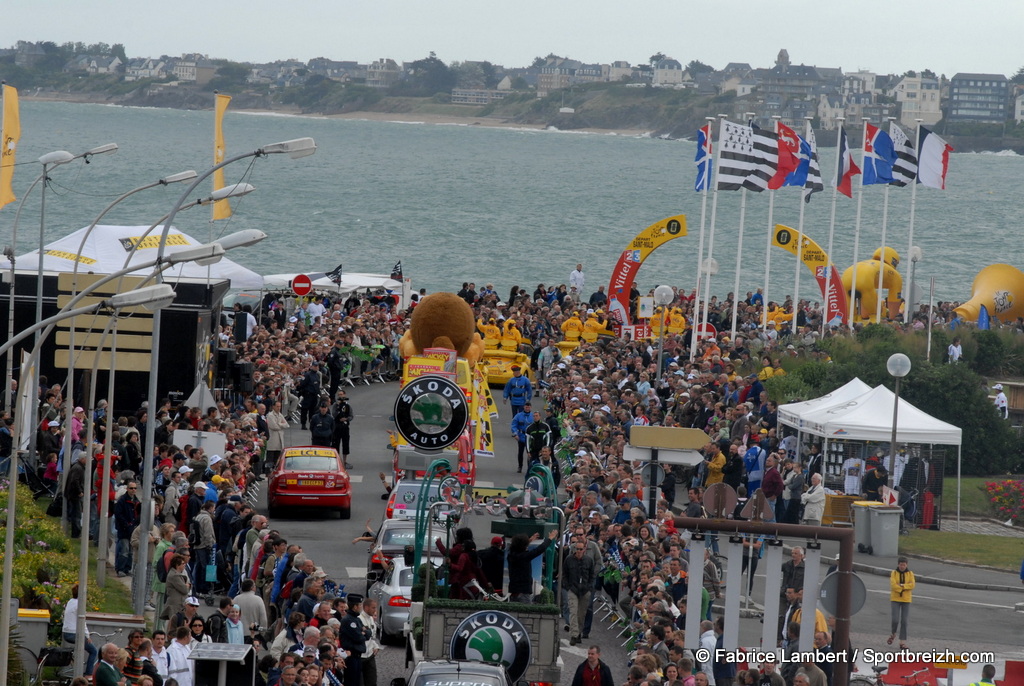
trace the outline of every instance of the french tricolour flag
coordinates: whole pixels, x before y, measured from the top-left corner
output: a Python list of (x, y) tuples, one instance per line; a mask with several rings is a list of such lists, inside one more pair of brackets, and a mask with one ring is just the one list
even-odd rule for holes
[(848, 144), (845, 128), (840, 127), (837, 172), (836, 177), (833, 181), (833, 185), (841, 193), (852, 199), (852, 177), (862, 172), (854, 162), (853, 157)]
[(920, 135), (918, 149), (918, 182), (926, 186), (944, 190), (949, 160), (949, 153), (953, 151), (952, 147), (936, 134), (922, 126), (920, 130)]

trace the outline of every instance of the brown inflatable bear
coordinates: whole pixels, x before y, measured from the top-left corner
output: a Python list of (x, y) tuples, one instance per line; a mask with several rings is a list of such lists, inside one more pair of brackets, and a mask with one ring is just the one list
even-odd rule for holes
[(421, 353), (426, 348), (438, 347), (456, 350), (459, 356), (467, 359), (471, 367), (476, 365), (482, 357), (484, 346), (482, 339), (476, 331), (472, 309), (464, 300), (453, 293), (439, 291), (422, 299), (413, 311), (409, 330), (404, 333), (400, 341), (400, 351), (404, 359)]

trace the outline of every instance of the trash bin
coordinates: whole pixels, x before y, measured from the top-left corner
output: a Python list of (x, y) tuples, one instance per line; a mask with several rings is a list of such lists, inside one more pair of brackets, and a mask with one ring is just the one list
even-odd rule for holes
[(851, 512), (853, 520), (855, 539), (855, 544), (858, 551), (863, 552), (868, 552), (871, 546), (871, 533), (869, 515), (869, 511), (881, 503), (861, 500), (851, 503)]
[(873, 555), (883, 557), (895, 557), (898, 553), (898, 543), (901, 518), (904, 512), (901, 507), (884, 506), (870, 508), (870, 534)]
[[(17, 624), (20, 635), (20, 641), (22, 646), (32, 651), (35, 655), (39, 655), (42, 648), (46, 646), (48, 628), (50, 621), (50, 614), (49, 610), (25, 609), (17, 609)], [(35, 673), (36, 663), (27, 652), (22, 651), (23, 666), (31, 673)]]

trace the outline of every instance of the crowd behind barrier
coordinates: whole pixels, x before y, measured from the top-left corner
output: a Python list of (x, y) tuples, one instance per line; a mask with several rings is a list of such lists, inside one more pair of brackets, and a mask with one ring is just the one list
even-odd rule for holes
[[(768, 398), (762, 381), (785, 373), (786, 356), (828, 357), (817, 345), (822, 327), (818, 304), (766, 303), (758, 290), (741, 301), (735, 339), (724, 332), (698, 343), (691, 357), (692, 329), (672, 325), (695, 318), (693, 293), (678, 289), (666, 320), (660, 373), (657, 341), (610, 337), (603, 286), (584, 301), (582, 267), (569, 288), (539, 286), (531, 293), (516, 286), (504, 300), (490, 287), (465, 283), (458, 294), (472, 306), (483, 337), (496, 325), (503, 337), (513, 331), (534, 372), (527, 423), (516, 436), (529, 459), (551, 466), (569, 517), (561, 544), (564, 563), (577, 582), (563, 585), (564, 624), (572, 645), (588, 640), (594, 619), (618, 622), (636, 651), (630, 664), (612, 669), (631, 686), (711, 684), (793, 684), (798, 672), (818, 681), (815, 665), (762, 665), (737, 675), (736, 665), (701, 663), (682, 645), (687, 607), (701, 614), (701, 646), (721, 641), (722, 623), (711, 623), (711, 605), (724, 594), (716, 538), (708, 537), (700, 601), (686, 598), (688, 532), (674, 528), (674, 512), (703, 517), (701, 489), (722, 481), (744, 494), (762, 488), (779, 521), (820, 522), (820, 475), (805, 468), (801, 447), (778, 436), (776, 403)], [(165, 684), (192, 685), (191, 663), (182, 656), (199, 641), (252, 642), (263, 651), (258, 683), (375, 685), (375, 605), (343, 590), (292, 541), (285, 540), (256, 508), (254, 487), (284, 449), (284, 430), (305, 423), (323, 402), (334, 416), (344, 412), (343, 387), (392, 380), (402, 371), (398, 343), (422, 290), (407, 311), (398, 311), (390, 294), (352, 295), (338, 303), (329, 293), (301, 299), (269, 293), (254, 312), (239, 305), (217, 334), (219, 346), (235, 348), (236, 361), (252, 363), (251, 388), (229, 387), (211, 408), (173, 406), (169, 400), (122, 415), (101, 401), (93, 410), (93, 436), (85, 436), (84, 408), (74, 408), (69, 436), (61, 428), (65, 403), (59, 384), (41, 386), (38, 446), (48, 489), (60, 482), (75, 535), (98, 536), (97, 493), (104, 477), (109, 479), (118, 575), (130, 575), (144, 537), (150, 566), (147, 595), (158, 624), (152, 639), (134, 638), (119, 669), (134, 684), (149, 662)], [(632, 426), (692, 426), (708, 433), (703, 462), (692, 470), (668, 466), (649, 513), (651, 497), (637, 465), (622, 459)], [(502, 590), (502, 561), (521, 553), (522, 541), (497, 541), (478, 553), (471, 542), (448, 550), (452, 571), (490, 591)], [(802, 562), (795, 551), (784, 581), (793, 593), (782, 602), (779, 645), (790, 644), (802, 590)], [(144, 456), (140, 442), (149, 421), (156, 421), (155, 475), (152, 499), (137, 491)], [(227, 445), (222, 454), (208, 455), (203, 448), (170, 442), (175, 429), (223, 433)], [(93, 450), (92, 532), (78, 529), (86, 450)], [(708, 320), (719, 332), (731, 331), (732, 293), (724, 301), (710, 298)], [(152, 502), (156, 515), (152, 532), (138, 531), (140, 503)], [(755, 571), (763, 540), (746, 539), (744, 565)], [(606, 686), (598, 654), (579, 668)], [(217, 610), (205, 620), (196, 613), (202, 596), (217, 600)], [(113, 464), (103, 465), (103, 444), (111, 430)], [(580, 346), (565, 355), (555, 344), (564, 339), (580, 340)], [(932, 313), (939, 324), (951, 314), (953, 304), (943, 304)], [(822, 625), (814, 641), (829, 650), (829, 627)], [(71, 450), (72, 466), (64, 479), (59, 472), (65, 450)], [(12, 420), (8, 413), (0, 424), (0, 453)], [(848, 335), (844, 327), (825, 327), (826, 335)], [(917, 313), (909, 326), (923, 326), (928, 313)], [(533, 600), (527, 589), (516, 588), (517, 600)], [(347, 436), (334, 439), (347, 458)], [(635, 309), (640, 293), (634, 288), (630, 306)]]

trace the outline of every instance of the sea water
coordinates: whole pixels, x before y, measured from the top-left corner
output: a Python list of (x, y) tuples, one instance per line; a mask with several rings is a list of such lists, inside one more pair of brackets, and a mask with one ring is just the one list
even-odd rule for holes
[[(231, 252), (230, 258), (262, 274), (326, 272), (341, 264), (346, 272), (388, 273), (398, 260), (416, 288), (457, 291), (463, 282), (492, 283), (503, 298), (513, 284), (532, 290), (539, 284), (564, 284), (577, 262), (585, 265), (585, 296), (608, 282), (615, 262), (636, 233), (670, 215), (686, 214), (688, 234), (667, 243), (649, 257), (637, 277), (643, 292), (662, 282), (689, 289), (695, 285), (702, 196), (693, 191), (695, 143), (637, 136), (482, 126), (459, 126), (240, 113), (229, 111), (223, 123), (228, 157), (274, 142), (308, 135), (317, 141), (317, 154), (294, 161), (282, 155), (236, 162), (226, 169), (227, 184), (245, 180), (258, 190), (234, 202), (234, 217), (211, 224), (209, 208), (195, 208), (177, 215), (176, 227), (202, 241), (254, 227), (269, 234), (261, 244)], [(41, 170), (37, 157), (59, 148), (75, 153), (115, 141), (120, 151), (52, 169), (45, 199), (45, 241), (53, 241), (89, 224), (109, 202), (128, 190), (184, 169), (207, 170), (213, 163), (213, 112), (23, 101), (14, 188), (20, 198)], [(951, 154), (946, 190), (918, 187), (913, 243), (922, 251), (913, 276), (926, 301), (929, 278), (934, 277), (936, 299), (967, 300), (975, 274), (989, 263), (1004, 262), (1024, 269), (1020, 222), (1024, 159), (1012, 154)], [(734, 288), (740, 230), (741, 192), (721, 192), (718, 199), (713, 255), (718, 265), (711, 292), (721, 296)], [(768, 193), (747, 193), (740, 271), (740, 293), (764, 285), (768, 229)], [(184, 188), (181, 184), (142, 192), (120, 204), (103, 220), (109, 224), (150, 225), (171, 209)], [(835, 148), (819, 151), (826, 188), (805, 207), (804, 231), (824, 248), (828, 245)], [(900, 269), (907, 281), (911, 188), (890, 188), (886, 242), (905, 257)], [(853, 263), (857, 199), (838, 196), (832, 256), (839, 271)], [(868, 259), (881, 241), (884, 187), (864, 188), (858, 259)], [(774, 247), (767, 293), (770, 300), (794, 293), (796, 258)], [(19, 224), (17, 255), (36, 248), (39, 238), (41, 195), (38, 186), (27, 199)], [(776, 192), (774, 222), (797, 227), (800, 201), (798, 188)], [(0, 209), (0, 243), (10, 243), (17, 203)], [(800, 273), (801, 297), (820, 299), (809, 271)], [(710, 235), (712, 198), (708, 198), (705, 226)], [(194, 197), (208, 193), (212, 186), (204, 182)]]

